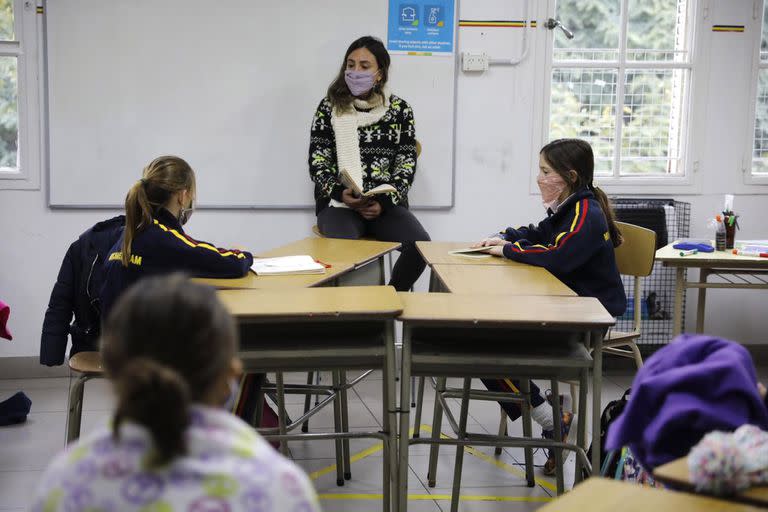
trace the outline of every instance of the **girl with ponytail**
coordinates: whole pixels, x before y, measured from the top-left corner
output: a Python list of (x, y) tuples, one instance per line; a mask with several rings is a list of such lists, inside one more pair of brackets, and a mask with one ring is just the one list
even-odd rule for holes
[[(585, 141), (578, 139), (557, 139), (545, 145), (539, 153), (539, 173), (537, 180), (547, 217), (538, 224), (515, 228), (509, 227), (498, 237), (487, 238), (477, 243), (475, 247), (490, 246), (490, 254), (545, 268), (579, 295), (597, 298), (611, 315), (618, 316), (626, 311), (626, 295), (615, 260), (614, 249), (623, 241), (611, 205), (605, 193), (593, 183), (594, 157), (591, 146)], [(551, 408), (545, 401), (535, 384), (531, 382), (532, 417), (542, 426), (544, 436), (551, 438), (553, 425)], [(520, 382), (512, 379), (496, 380), (482, 380), (489, 389), (497, 391), (517, 391)], [(503, 401), (502, 406), (513, 421), (522, 414), (517, 404)], [(553, 474), (555, 469), (554, 454), (550, 453), (544, 468), (545, 474)], [(567, 435), (572, 416), (569, 411), (563, 417), (564, 434)]]
[(319, 510), (316, 494), (303, 471), (283, 457), (245, 423), (225, 410), (236, 392), (236, 380), (243, 368), (236, 357), (237, 333), (234, 322), (211, 288), (193, 284), (183, 275), (147, 278), (121, 295), (103, 329), (102, 346), (104, 366), (115, 391), (117, 405), (111, 424), (92, 432), (56, 458), (44, 474), (33, 510), (68, 511), (103, 510), (123, 511), (160, 510), (300, 510), (310, 512)]
[(125, 231), (111, 251), (106, 266), (105, 283), (101, 293), (103, 318), (107, 316), (112, 305), (121, 292), (142, 276), (160, 274), (181, 270), (195, 277), (232, 278), (244, 276), (252, 264), (252, 257), (250, 253), (232, 249), (219, 249), (209, 243), (195, 240), (185, 233), (183, 227), (192, 214), (196, 195), (195, 173), (187, 162), (177, 156), (161, 156), (152, 161), (144, 170), (140, 179), (129, 189), (125, 202)]

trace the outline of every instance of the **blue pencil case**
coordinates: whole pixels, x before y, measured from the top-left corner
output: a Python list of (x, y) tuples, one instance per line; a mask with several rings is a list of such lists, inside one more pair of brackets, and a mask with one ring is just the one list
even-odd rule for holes
[(709, 253), (714, 252), (714, 247), (708, 244), (700, 243), (678, 243), (673, 245), (673, 249), (686, 250), (696, 250), (703, 253)]

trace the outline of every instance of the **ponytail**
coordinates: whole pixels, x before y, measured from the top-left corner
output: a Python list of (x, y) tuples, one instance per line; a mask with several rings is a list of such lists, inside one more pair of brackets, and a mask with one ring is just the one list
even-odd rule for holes
[(128, 267), (130, 259), (132, 242), (137, 232), (146, 228), (152, 223), (152, 209), (147, 195), (146, 186), (147, 181), (143, 178), (132, 186), (127, 195), (125, 202), (125, 210), (126, 220), (122, 246), (121, 249), (121, 260), (124, 267)]
[(187, 189), (194, 199), (195, 193), (195, 179), (194, 172), (187, 162), (177, 156), (161, 156), (152, 161), (143, 171), (143, 177), (130, 188), (125, 201), (125, 213), (126, 217), (121, 259), (123, 266), (128, 267), (132, 251), (132, 243), (138, 233), (151, 225), (158, 209), (166, 205), (174, 193)]
[(137, 357), (126, 363), (115, 377), (114, 382), (117, 395), (117, 407), (113, 424), (113, 436), (118, 440), (120, 426), (123, 420), (130, 420), (147, 428), (151, 434), (155, 445), (148, 463), (149, 467), (163, 466), (177, 456), (184, 455), (187, 449), (184, 433), (189, 424), (190, 392), (188, 385), (179, 373), (171, 368), (146, 357)]
[(589, 188), (590, 188), (598, 201), (607, 221), (609, 234), (614, 247), (618, 247), (623, 241), (623, 237), (616, 223), (615, 213), (611, 203), (605, 192), (598, 187), (590, 184)]

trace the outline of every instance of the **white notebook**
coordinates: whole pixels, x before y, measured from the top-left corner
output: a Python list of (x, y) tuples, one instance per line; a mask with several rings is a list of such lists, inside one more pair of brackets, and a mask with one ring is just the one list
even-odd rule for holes
[(325, 266), (315, 261), (315, 259), (308, 255), (291, 256), (268, 258), (255, 258), (251, 268), (257, 275), (284, 275), (307, 274), (321, 274), (325, 273)]

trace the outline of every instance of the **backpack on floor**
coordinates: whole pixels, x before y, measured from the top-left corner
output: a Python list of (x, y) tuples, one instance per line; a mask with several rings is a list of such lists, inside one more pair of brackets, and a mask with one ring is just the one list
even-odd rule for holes
[[(593, 474), (598, 476), (598, 474), (612, 478), (615, 474), (619, 464), (619, 458), (615, 452), (606, 453), (605, 444), (608, 429), (610, 425), (623, 411), (628, 401), (632, 389), (627, 389), (620, 399), (609, 402), (602, 412), (600, 423), (600, 441), (601, 455), (600, 468), (593, 468)], [(587, 454), (587, 457), (590, 461), (593, 448), (590, 444)], [(584, 477), (588, 477), (585, 470)]]

